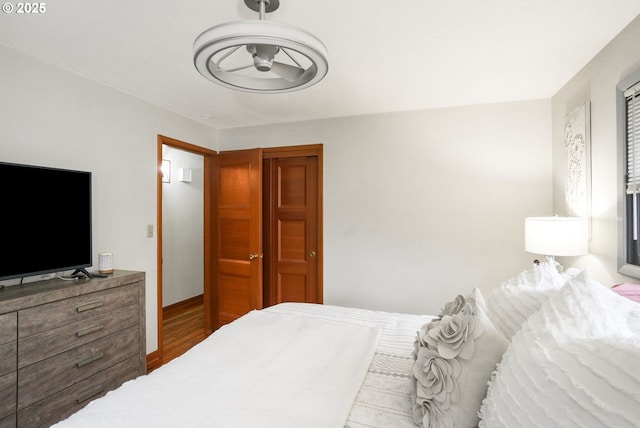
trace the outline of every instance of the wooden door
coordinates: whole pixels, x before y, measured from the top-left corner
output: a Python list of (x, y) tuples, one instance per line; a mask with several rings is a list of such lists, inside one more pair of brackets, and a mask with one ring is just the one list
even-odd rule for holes
[(255, 149), (220, 153), (214, 159), (213, 187), (215, 190), (213, 203), (215, 235), (217, 242), (214, 246), (214, 254), (215, 290), (212, 294), (213, 320), (216, 328), (232, 321), (254, 309), (263, 308), (262, 274), (262, 149)]
[(265, 197), (269, 199), (265, 203), (265, 229), (269, 229), (265, 235), (265, 239), (268, 243), (265, 267), (265, 305), (271, 305), (283, 302), (295, 302), (322, 303), (322, 292), (318, 282), (319, 251), (318, 202), (318, 156), (302, 156), (267, 159), (264, 165)]

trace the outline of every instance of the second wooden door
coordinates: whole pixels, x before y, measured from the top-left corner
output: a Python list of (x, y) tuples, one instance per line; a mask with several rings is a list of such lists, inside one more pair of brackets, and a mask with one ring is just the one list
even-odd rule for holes
[(264, 300), (265, 306), (286, 302), (322, 303), (322, 293), (318, 279), (319, 256), (318, 199), (318, 156), (301, 156), (266, 159), (263, 165), (264, 200), (263, 211), (263, 220), (265, 250), (264, 275)]

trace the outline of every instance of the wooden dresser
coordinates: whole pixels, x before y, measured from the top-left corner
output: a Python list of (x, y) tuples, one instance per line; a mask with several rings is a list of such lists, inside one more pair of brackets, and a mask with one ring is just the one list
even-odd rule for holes
[(93, 399), (103, 395), (126, 381), (146, 372), (145, 310), (145, 276), (143, 272), (116, 271), (106, 279), (86, 279), (75, 281), (51, 280), (10, 287), (0, 290), (0, 427), (47, 427), (80, 409)]

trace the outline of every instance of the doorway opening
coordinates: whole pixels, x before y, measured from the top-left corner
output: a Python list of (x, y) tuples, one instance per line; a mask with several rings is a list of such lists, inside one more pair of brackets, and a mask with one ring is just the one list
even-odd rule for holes
[(148, 363), (150, 371), (180, 355), (207, 336), (212, 332), (210, 296), (212, 287), (211, 280), (211, 250), (212, 246), (210, 198), (211, 190), (211, 168), (214, 151), (167, 137), (158, 135), (158, 205), (157, 209), (158, 287), (158, 347), (157, 356)]

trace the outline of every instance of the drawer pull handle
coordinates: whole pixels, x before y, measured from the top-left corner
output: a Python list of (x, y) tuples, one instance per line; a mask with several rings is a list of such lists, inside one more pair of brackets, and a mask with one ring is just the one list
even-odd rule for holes
[(79, 404), (83, 402), (88, 400), (104, 391), (104, 386), (100, 385), (97, 386), (92, 388), (82, 393), (76, 398), (76, 402)]
[(95, 301), (76, 307), (77, 312), (82, 312), (101, 307), (104, 305), (104, 301), (100, 300), (96, 301)]
[(80, 330), (76, 332), (76, 336), (79, 337), (99, 331), (103, 329), (105, 327), (101, 324), (97, 324), (99, 325), (94, 325)]
[(92, 363), (101, 359), (104, 358), (104, 353), (100, 352), (100, 353), (95, 354), (83, 360), (76, 363), (76, 368), (80, 368)]

